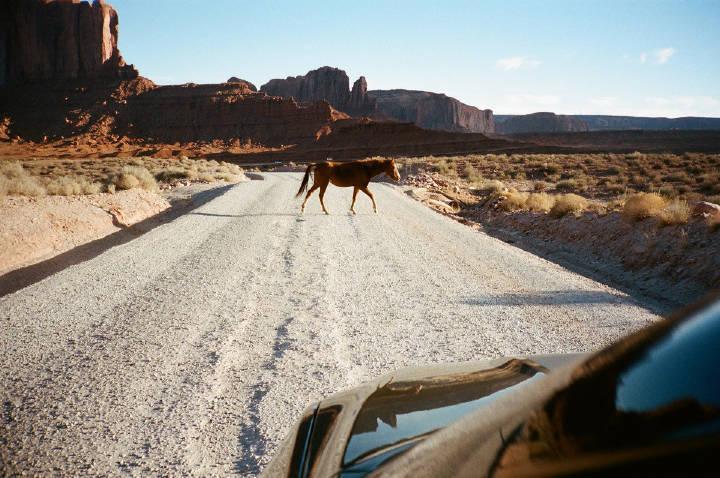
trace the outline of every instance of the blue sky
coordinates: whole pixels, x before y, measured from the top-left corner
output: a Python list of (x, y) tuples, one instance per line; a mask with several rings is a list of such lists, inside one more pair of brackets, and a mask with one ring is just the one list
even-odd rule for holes
[(548, 111), (570, 114), (618, 114), (660, 116), (720, 116), (720, 0), (615, 0), (361, 1), (349, 1), (133, 0), (110, 0), (120, 16), (120, 48), (127, 62), (136, 64), (141, 74), (160, 84), (221, 82), (234, 75), (260, 85), (271, 79), (297, 75), (327, 64), (346, 70), (352, 81), (364, 74), (370, 89), (404, 88), (441, 92), (478, 107), (493, 109), (497, 114)]

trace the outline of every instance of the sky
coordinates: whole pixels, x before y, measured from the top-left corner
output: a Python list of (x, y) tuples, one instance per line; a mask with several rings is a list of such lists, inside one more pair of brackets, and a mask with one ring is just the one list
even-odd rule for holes
[(335, 0), (331, 1), (155, 0), (108, 0), (119, 13), (120, 49), (127, 62), (135, 64), (141, 74), (160, 84), (219, 83), (234, 75), (260, 86), (271, 79), (300, 75), (324, 65), (345, 69), (352, 83), (361, 74), (367, 79), (369, 89), (414, 89), (443, 93), (480, 108), (490, 108), (497, 114), (522, 114), (545, 110), (566, 114), (602, 114), (648, 116), (720, 116), (720, 0), (495, 0), (475, 1)]

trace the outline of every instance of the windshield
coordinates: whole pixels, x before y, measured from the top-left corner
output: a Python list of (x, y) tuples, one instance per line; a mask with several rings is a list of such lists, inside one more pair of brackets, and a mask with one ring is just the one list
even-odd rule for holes
[(500, 468), (526, 463), (573, 457), (592, 452), (609, 451), (672, 443), (685, 438), (718, 434), (720, 430), (720, 383), (716, 368), (720, 361), (720, 303), (716, 303), (656, 338), (622, 342), (604, 354), (594, 357), (569, 387), (557, 393), (543, 408), (532, 415), (520, 432), (516, 441), (509, 445), (500, 462)]

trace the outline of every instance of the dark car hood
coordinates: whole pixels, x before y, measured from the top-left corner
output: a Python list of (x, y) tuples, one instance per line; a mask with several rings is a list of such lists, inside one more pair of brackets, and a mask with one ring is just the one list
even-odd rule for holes
[[(361, 476), (369, 473), (423, 441), (448, 425), (514, 391), (521, 384), (536, 380), (550, 370), (571, 362), (578, 362), (585, 354), (566, 354), (520, 358), (503, 358), (485, 361), (402, 369), (350, 390), (331, 396), (306, 412), (306, 417), (315, 417), (310, 435), (301, 439), (297, 431), (293, 435), (306, 442), (307, 455), (304, 466), (311, 476)], [(269, 476), (284, 475), (292, 466), (290, 456), (296, 444), (286, 442), (265, 473)]]

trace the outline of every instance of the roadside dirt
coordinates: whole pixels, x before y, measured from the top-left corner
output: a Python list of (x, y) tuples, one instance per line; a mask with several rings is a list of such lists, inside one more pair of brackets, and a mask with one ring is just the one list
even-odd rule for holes
[(575, 271), (623, 290), (641, 294), (656, 301), (659, 311), (670, 310), (692, 302), (720, 285), (720, 228), (708, 226), (702, 218), (693, 218), (688, 224), (663, 226), (656, 219), (650, 218), (635, 222), (628, 221), (615, 211), (605, 214), (585, 212), (577, 216), (571, 214), (558, 218), (539, 212), (503, 210), (499, 200), (481, 200), (459, 182), (437, 174), (406, 177), (406, 194), (428, 206), (464, 224), (558, 263)]
[(4, 251), (0, 257), (0, 274), (41, 261), (80, 245), (107, 235), (132, 225), (169, 208), (170, 204), (166, 199), (158, 194), (137, 188), (112, 194), (107, 193), (82, 196), (49, 196), (37, 198), (27, 197), (0, 197), (0, 250)]

